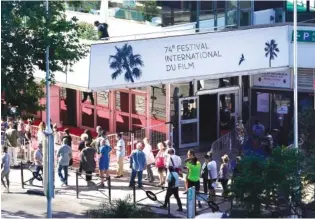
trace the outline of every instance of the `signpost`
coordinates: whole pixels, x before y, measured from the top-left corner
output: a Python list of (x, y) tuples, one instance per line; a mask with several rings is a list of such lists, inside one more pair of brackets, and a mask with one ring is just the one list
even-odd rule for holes
[(195, 218), (196, 212), (196, 198), (195, 187), (192, 187), (188, 189), (187, 196), (187, 218)]
[[(311, 42), (315, 43), (315, 31), (309, 30), (297, 30), (297, 41), (300, 42)], [(293, 30), (292, 32), (292, 42), (294, 41)]]

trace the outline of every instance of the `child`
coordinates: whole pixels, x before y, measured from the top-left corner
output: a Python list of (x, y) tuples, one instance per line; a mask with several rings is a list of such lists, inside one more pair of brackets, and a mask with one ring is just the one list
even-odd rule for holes
[(174, 195), (174, 196), (177, 201), (178, 207), (179, 207), (177, 211), (183, 211), (182, 206), (181, 199), (180, 201), (178, 189), (179, 185), (179, 176), (177, 172), (175, 170), (173, 166), (170, 166), (169, 169), (168, 173), (166, 178), (168, 183), (168, 186), (165, 198), (165, 203), (160, 207), (165, 208), (166, 208), (171, 196)]
[[(1, 165), (1, 181), (3, 185), (6, 189), (9, 194), (9, 187), (10, 183), (9, 179), (10, 167), (10, 156), (7, 151), (8, 151), (8, 149), (5, 145), (3, 148), (2, 162)], [(5, 177), (6, 179), (7, 184), (5, 184), (4, 179)]]

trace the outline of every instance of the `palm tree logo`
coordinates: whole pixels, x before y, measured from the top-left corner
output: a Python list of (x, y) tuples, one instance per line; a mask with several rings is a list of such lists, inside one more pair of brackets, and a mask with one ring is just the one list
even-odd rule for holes
[(114, 70), (114, 71), (111, 76), (114, 81), (119, 75), (124, 74), (125, 81), (134, 83), (134, 80), (140, 78), (142, 74), (142, 71), (140, 67), (143, 67), (144, 65), (140, 54), (133, 54), (133, 50), (132, 46), (126, 43), (120, 48), (119, 48), (115, 45), (116, 50), (116, 54), (109, 57), (109, 60), (110, 68)]
[(277, 46), (278, 46), (275, 40), (273, 39), (269, 42), (267, 42), (265, 43), (266, 47), (264, 49), (266, 53), (265, 54), (266, 57), (269, 57), (269, 67), (271, 67), (271, 60), (273, 60), (277, 57), (277, 53), (280, 52), (280, 51)]

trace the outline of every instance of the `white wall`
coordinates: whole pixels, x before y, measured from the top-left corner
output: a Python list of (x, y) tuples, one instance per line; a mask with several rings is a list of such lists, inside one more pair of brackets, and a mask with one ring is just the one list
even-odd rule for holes
[[(298, 50), (297, 48), (298, 54), (298, 67), (301, 68), (315, 68), (315, 42), (298, 42)], [(290, 62), (290, 67), (293, 67), (293, 42), (289, 45), (289, 50), (290, 52), (289, 56)], [(311, 27), (312, 26), (300, 26), (299, 25), (298, 30), (310, 30), (315, 31), (315, 26)], [(288, 32), (289, 41), (291, 41), (293, 28), (291, 25)]]

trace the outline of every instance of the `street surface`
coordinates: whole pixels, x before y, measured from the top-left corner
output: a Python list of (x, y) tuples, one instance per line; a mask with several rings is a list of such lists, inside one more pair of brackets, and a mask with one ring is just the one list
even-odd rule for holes
[[(108, 198), (104, 196), (104, 194), (108, 195), (108, 189), (98, 189), (94, 186), (88, 188), (84, 179), (79, 178), (79, 199), (76, 198), (75, 173), (72, 171), (69, 172), (69, 187), (62, 187), (57, 174), (55, 174), (56, 179), (55, 186), (55, 197), (52, 202), (53, 206), (53, 217), (62, 218), (69, 217), (84, 218), (86, 210), (96, 207), (103, 202), (108, 201)], [(25, 190), (21, 188), (21, 171), (18, 169), (12, 169), (10, 174), (11, 184), (10, 193), (3, 192), (3, 188), (2, 186), (1, 205), (1, 214), (2, 218), (15, 218), (46, 217), (46, 197), (37, 195), (31, 195), (30, 192), (35, 191), (40, 191), (40, 189), (29, 186), (25, 186)], [(125, 169), (127, 173), (123, 179), (114, 179), (112, 176), (112, 188), (111, 192), (112, 196), (112, 200), (117, 199), (123, 199), (129, 195), (132, 199), (133, 190), (128, 187), (129, 183), (129, 177), (130, 173), (129, 164), (125, 161)], [(186, 195), (183, 194), (184, 188), (184, 183), (181, 179), (180, 186), (180, 198), (181, 198), (184, 210), (183, 212), (176, 212), (177, 206), (176, 200), (172, 197), (171, 200), (171, 214), (178, 217), (186, 217)], [(167, 210), (158, 208), (162, 204), (146, 199), (140, 202), (141, 204), (155, 206), (151, 209), (157, 213), (167, 215)], [(162, 192), (156, 196), (160, 202), (163, 202), (166, 192), (159, 188), (147, 185), (144, 185), (144, 190), (149, 190), (155, 193)], [(137, 201), (146, 197), (145, 191), (138, 189), (136, 191), (136, 199)], [(230, 204), (226, 202), (220, 205), (220, 210), (225, 211), (229, 209)], [(24, 170), (24, 181), (28, 180), (31, 176), (31, 172), (28, 170)], [(111, 163), (110, 169), (115, 170), (116, 168), (116, 164)], [(155, 169), (154, 173), (156, 177), (155, 179), (156, 184), (158, 183), (157, 172)], [(217, 188), (217, 194), (221, 194), (221, 189)], [(41, 183), (34, 181), (34, 185), (41, 185)], [(211, 212), (208, 208), (202, 213)], [(206, 204), (203, 202), (203, 208), (206, 208)], [(97, 184), (99, 180), (93, 181)], [(145, 179), (146, 173), (145, 170), (144, 177)]]

